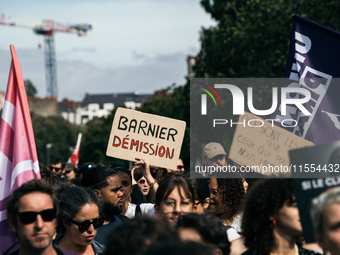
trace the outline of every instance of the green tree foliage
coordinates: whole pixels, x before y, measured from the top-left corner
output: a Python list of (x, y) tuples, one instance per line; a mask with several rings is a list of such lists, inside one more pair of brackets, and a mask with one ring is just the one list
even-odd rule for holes
[(71, 154), (70, 147), (74, 147), (76, 143), (78, 134), (80, 132), (84, 132), (83, 127), (72, 124), (60, 116), (51, 116), (49, 117), (39, 117), (32, 119), (33, 128), (35, 136), (35, 140), (36, 144), (39, 162), (40, 162), (46, 165), (47, 161), (47, 155), (46, 144), (51, 142), (50, 156), (52, 160), (56, 158), (61, 158), (66, 161)]
[[(241, 78), (253, 77), (258, 78), (266, 78), (283, 77), (289, 48), (291, 28), (291, 18), (294, 13), (340, 32), (340, 18), (338, 14), (340, 7), (340, 2), (335, 0), (327, 1), (305, 0), (294, 1), (272, 0), (201, 0), (201, 4), (216, 22), (216, 26), (202, 29), (200, 35), (201, 49), (197, 57), (194, 69), (196, 78), (222, 78), (226, 77)], [(258, 109), (268, 109), (272, 101), (272, 87), (268, 84), (259, 86), (254, 89), (254, 106)], [(233, 138), (234, 128), (223, 131), (227, 136), (224, 140), (224, 146), (228, 149)], [(233, 102), (231, 96), (222, 102), (227, 106), (231, 106)], [(226, 111), (225, 119), (234, 119), (233, 115)], [(246, 97), (246, 86), (242, 90)], [(195, 141), (201, 137), (190, 137)], [(219, 135), (221, 133), (215, 132), (211, 136)]]
[(37, 91), (35, 87), (31, 81), (29, 80), (25, 80), (24, 82), (26, 93), (28, 97), (35, 97), (35, 96), (37, 93)]
[(217, 23), (216, 27), (211, 27), (206, 29), (202, 29), (200, 38), (201, 42), (201, 50), (197, 57), (195, 69), (196, 77), (263, 77), (267, 78), (272, 77), (282, 77), (288, 53), (291, 25), (291, 16), (295, 13), (318, 23), (339, 31), (340, 29), (340, 17), (338, 14), (340, 7), (340, 2), (335, 0), (329, 1), (304, 0), (296, 1), (270, 0), (231, 0), (227, 1), (223, 0), (201, 0), (201, 4)]
[(106, 156), (106, 152), (114, 115), (116, 110), (116, 107), (111, 114), (107, 117), (95, 118), (86, 124), (86, 131), (82, 139), (82, 144), (80, 152), (80, 163), (89, 162), (99, 163), (106, 164), (110, 164), (114, 166), (122, 166), (129, 167), (127, 161), (114, 158)]
[(186, 165), (188, 165), (190, 157), (190, 87), (189, 82), (183, 86), (175, 86), (175, 84), (167, 88), (160, 91), (156, 91), (150, 100), (142, 105), (138, 110), (144, 112), (158, 115), (176, 119), (186, 121), (187, 125), (183, 142), (180, 156), (183, 160)]

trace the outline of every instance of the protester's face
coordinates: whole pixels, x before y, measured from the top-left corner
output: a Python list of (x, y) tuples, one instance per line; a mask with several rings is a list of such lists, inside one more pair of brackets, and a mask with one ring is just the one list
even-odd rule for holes
[(74, 170), (67, 170), (66, 172), (65, 170), (65, 175), (66, 179), (71, 180), (76, 178), (76, 174), (75, 174)]
[(193, 211), (194, 213), (198, 213), (199, 214), (204, 213), (208, 210), (210, 202), (210, 198), (206, 198), (206, 200), (204, 201), (195, 200), (195, 205)]
[(148, 182), (144, 176), (143, 177), (139, 179), (137, 183), (139, 188), (142, 192), (144, 196), (147, 196), (148, 195), (150, 190), (150, 186)]
[(118, 174), (121, 180), (123, 189), (125, 196), (125, 201), (129, 201), (132, 193), (132, 184), (130, 176), (127, 174), (119, 172), (119, 174)]
[(61, 176), (63, 172), (62, 165), (62, 163), (58, 163), (56, 164), (52, 164), (49, 166), (49, 170), (51, 170), (51, 171), (59, 176)]
[(182, 159), (178, 159), (176, 170), (177, 171), (184, 172), (185, 170), (184, 165)]
[[(86, 246), (91, 244), (93, 240), (97, 233), (97, 229), (95, 229), (92, 223), (86, 231), (80, 231), (78, 226), (73, 223), (68, 224), (70, 225), (65, 225), (65, 226), (67, 230), (65, 236), (65, 238), (70, 238), (70, 239), (74, 245), (79, 246)], [(99, 218), (99, 210), (97, 205), (95, 204), (85, 204), (85, 205), (81, 207), (79, 211), (76, 215), (72, 220), (79, 223), (87, 220), (91, 221), (94, 219)]]
[(118, 175), (112, 175), (107, 178), (108, 183), (109, 185), (105, 187), (98, 190), (99, 197), (103, 200), (105, 208), (110, 210), (107, 210), (112, 212), (109, 214), (118, 214), (121, 212), (123, 204), (124, 194), (120, 178)]
[[(51, 221), (44, 221), (41, 215), (39, 213), (33, 223), (25, 224), (21, 222), (18, 216), (14, 219), (17, 223), (16, 227), (11, 227), (16, 233), (18, 237), (21, 248), (25, 250), (44, 250), (48, 248), (52, 244), (52, 240), (55, 232), (56, 222), (55, 218)], [(34, 192), (25, 195), (20, 198), (19, 203), (18, 209), (18, 213), (25, 212), (40, 212), (45, 210), (54, 208), (53, 203), (51, 197), (47, 194), (39, 192)]]
[(273, 229), (276, 229), (282, 233), (289, 234), (287, 235), (294, 236), (302, 234), (302, 224), (301, 226), (299, 211), (296, 202), (291, 203), (287, 201), (286, 201), (283, 206), (278, 212), (276, 218), (276, 227)]
[[(323, 227), (323, 236), (317, 238), (320, 245), (324, 250), (329, 251), (331, 255), (333, 255), (340, 254), (340, 205), (339, 203), (335, 203), (330, 205), (324, 210), (323, 221), (322, 223)], [(320, 233), (317, 233), (317, 237), (318, 235)]]
[(156, 214), (166, 219), (170, 222), (172, 223), (176, 223), (178, 219), (179, 216), (183, 214), (192, 212), (193, 210), (193, 204), (190, 198), (186, 196), (184, 191), (182, 187), (178, 188), (179, 187), (175, 187), (166, 199), (161, 202), (159, 206), (156, 205), (155, 208)]
[(218, 183), (216, 178), (211, 178), (209, 185), (210, 193), (210, 199), (209, 212), (214, 214), (218, 213), (219, 200)]
[(210, 159), (207, 157), (205, 158), (205, 162), (204, 162), (206, 166), (224, 166), (228, 165), (226, 163), (225, 155), (218, 155)]
[(178, 229), (178, 233), (180, 238), (183, 242), (192, 242), (203, 243), (203, 241), (201, 236), (197, 230), (193, 228), (189, 228), (181, 227)]

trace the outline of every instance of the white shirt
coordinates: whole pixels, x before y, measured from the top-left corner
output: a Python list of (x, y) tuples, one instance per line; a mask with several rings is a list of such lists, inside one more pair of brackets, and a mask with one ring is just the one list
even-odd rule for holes
[[(231, 242), (241, 237), (241, 235), (232, 227), (231, 227), (226, 231), (228, 238), (229, 242)], [(227, 226), (224, 222), (223, 225)]]
[[(140, 204), (141, 214), (143, 215), (154, 216), (155, 214), (154, 204), (150, 203), (142, 203)], [(129, 202), (127, 210), (125, 214), (125, 216), (131, 219), (135, 217), (136, 207), (137, 205)]]
[(239, 235), (238, 233), (234, 228), (230, 228), (226, 231), (227, 233), (227, 234), (229, 242), (231, 242), (241, 237), (240, 233)]

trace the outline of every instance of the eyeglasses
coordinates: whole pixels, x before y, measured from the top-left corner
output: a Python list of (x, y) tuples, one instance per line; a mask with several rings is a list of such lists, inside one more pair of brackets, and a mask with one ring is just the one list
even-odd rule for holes
[(102, 226), (104, 222), (104, 218), (96, 218), (91, 221), (90, 220), (86, 220), (81, 222), (77, 222), (71, 219), (70, 221), (74, 224), (78, 226), (79, 231), (84, 232), (88, 230), (91, 224), (92, 224), (94, 228), (98, 228)]
[(143, 184), (147, 183), (145, 184), (149, 184), (146, 180), (142, 179), (141, 178), (138, 182), (138, 183), (143, 185)]
[[(177, 201), (176, 201), (172, 199), (168, 199), (163, 202), (163, 207), (165, 212), (170, 212), (174, 211), (176, 207)], [(186, 199), (181, 201), (180, 202), (180, 207), (182, 211), (188, 211), (188, 208), (192, 207), (192, 201), (190, 199)]]
[(68, 174), (74, 170), (65, 170), (65, 174)]
[(61, 168), (56, 167), (52, 166), (49, 166), (49, 168), (52, 172), (53, 170), (53, 169), (57, 172), (58, 172), (63, 169)]
[(184, 165), (177, 165), (177, 168), (180, 169), (184, 169)]
[(54, 209), (48, 209), (38, 212), (32, 211), (22, 212), (18, 213), (18, 215), (19, 219), (22, 224), (30, 224), (36, 221), (37, 217), (37, 215), (41, 215), (43, 221), (48, 222), (49, 222), (56, 218), (56, 210)]

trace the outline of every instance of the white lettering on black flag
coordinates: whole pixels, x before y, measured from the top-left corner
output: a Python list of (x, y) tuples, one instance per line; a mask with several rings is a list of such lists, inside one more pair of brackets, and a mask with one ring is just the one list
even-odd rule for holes
[[(297, 120), (298, 125), (289, 129), (293, 133), (313, 142), (317, 144), (321, 144), (340, 139), (340, 102), (339, 98), (340, 88), (339, 80), (340, 74), (340, 33), (296, 15), (293, 15), (290, 48), (284, 76), (289, 79), (289, 83), (282, 86), (297, 87), (308, 89), (311, 93), (311, 100), (304, 104), (307, 110), (312, 114), (309, 116), (303, 114), (299, 109), (294, 106), (288, 106), (286, 115), (282, 116), (279, 110), (274, 113), (273, 117), (278, 123), (285, 119)], [(290, 93), (287, 97), (293, 99), (298, 98), (303, 96), (296, 93)]]

